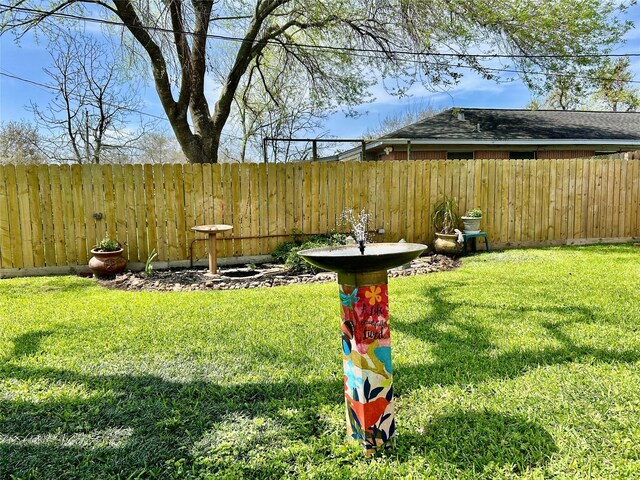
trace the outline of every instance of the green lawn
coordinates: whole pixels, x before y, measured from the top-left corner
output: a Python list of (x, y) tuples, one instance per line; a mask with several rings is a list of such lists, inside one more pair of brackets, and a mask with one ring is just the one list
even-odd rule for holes
[(247, 290), (181, 293), (135, 293), (105, 290), (89, 280), (71, 277), (0, 280), (0, 478), (363, 478), (640, 478), (640, 248), (626, 245), (496, 252), (464, 259), (464, 267), (452, 272), (390, 280), (390, 299), (396, 399), (397, 447), (392, 454), (364, 458), (359, 447), (344, 442), (344, 415), (337, 285), (327, 284)]

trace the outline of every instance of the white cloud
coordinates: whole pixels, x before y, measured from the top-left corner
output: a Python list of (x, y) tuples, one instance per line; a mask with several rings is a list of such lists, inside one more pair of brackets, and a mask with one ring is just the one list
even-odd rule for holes
[(435, 91), (428, 90), (422, 83), (411, 86), (407, 93), (408, 97), (404, 98), (389, 94), (385, 88), (382, 82), (380, 82), (370, 89), (376, 100), (359, 108), (360, 111), (374, 111), (385, 110), (390, 106), (396, 107), (403, 104), (421, 102), (430, 103), (436, 106), (443, 103), (448, 104), (452, 102), (455, 104), (455, 98), (473, 93), (487, 95), (499, 95), (514, 85), (514, 82), (502, 83), (498, 83), (494, 81), (484, 79), (472, 72), (464, 75), (459, 83), (447, 90)]

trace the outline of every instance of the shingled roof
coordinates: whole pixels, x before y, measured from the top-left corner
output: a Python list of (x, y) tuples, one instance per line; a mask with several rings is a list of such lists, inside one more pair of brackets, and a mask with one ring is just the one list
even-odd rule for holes
[(453, 108), (417, 122), (384, 136), (380, 140), (390, 139), (451, 140), (499, 141), (518, 140), (605, 140), (636, 141), (640, 140), (640, 113), (545, 110)]

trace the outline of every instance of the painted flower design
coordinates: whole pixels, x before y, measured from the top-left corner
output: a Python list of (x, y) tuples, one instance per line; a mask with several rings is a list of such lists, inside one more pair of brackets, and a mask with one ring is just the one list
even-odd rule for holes
[(373, 306), (377, 303), (375, 302), (380, 302), (382, 299), (381, 293), (382, 291), (380, 286), (370, 286), (368, 291), (364, 292), (367, 299), (369, 299), (369, 304)]
[(356, 288), (351, 292), (353, 293), (348, 294), (341, 292), (340, 293), (340, 297), (342, 305), (346, 307), (351, 309), (357, 303), (358, 299), (357, 295), (358, 289)]
[(357, 375), (355, 371), (355, 367), (352, 361), (348, 360), (345, 364), (344, 371), (346, 378), (346, 383), (347, 387), (353, 390), (362, 387), (363, 383), (363, 378)]

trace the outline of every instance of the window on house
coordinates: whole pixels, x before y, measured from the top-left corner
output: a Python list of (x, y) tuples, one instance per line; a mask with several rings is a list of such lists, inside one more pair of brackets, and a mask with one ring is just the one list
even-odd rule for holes
[(474, 158), (474, 152), (472, 151), (469, 151), (465, 152), (447, 152), (447, 159), (450, 160), (454, 159), (465, 160), (473, 160)]
[(536, 159), (536, 152), (534, 151), (510, 151), (509, 154), (509, 159), (514, 159), (531, 160)]

